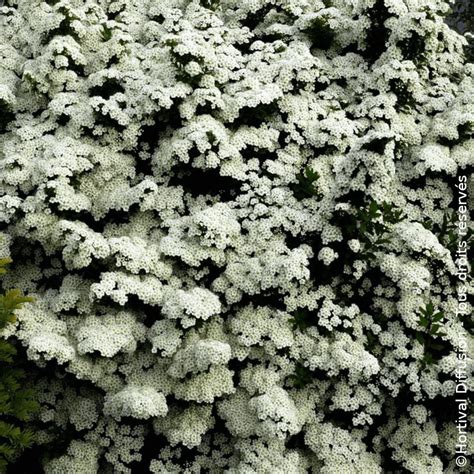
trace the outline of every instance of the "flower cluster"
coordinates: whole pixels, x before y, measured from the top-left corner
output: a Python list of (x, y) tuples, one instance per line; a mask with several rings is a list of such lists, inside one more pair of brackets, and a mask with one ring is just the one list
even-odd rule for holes
[(109, 472), (229, 473), (258, 472), (318, 473), (407, 471), (419, 474), (450, 472), (454, 467), (448, 400), (453, 396), (456, 349), (460, 338), (470, 341), (467, 301), (462, 315), (457, 309), (457, 266), (459, 237), (448, 215), (456, 210), (457, 188), (466, 191), (474, 162), (474, 65), (466, 60), (466, 39), (445, 24), (450, 2), (439, 0), (166, 0), (7, 0), (0, 7), (0, 234), (0, 257), (11, 257), (18, 263), (1, 282), (5, 288), (19, 288), (36, 299), (18, 311), (18, 319), (7, 335), (19, 343), (37, 369), (42, 391), (38, 438), (45, 449), (58, 439), (67, 441), (63, 451), (41, 459), (46, 474)]

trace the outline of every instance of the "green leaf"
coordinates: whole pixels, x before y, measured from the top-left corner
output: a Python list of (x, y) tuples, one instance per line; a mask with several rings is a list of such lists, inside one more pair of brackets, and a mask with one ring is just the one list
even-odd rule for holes
[(432, 230), (433, 226), (433, 221), (432, 221), (429, 219), (425, 219), (422, 223), (423, 227), (424, 227), (428, 230)]
[(423, 358), (423, 360), (425, 363), (430, 365), (434, 363), (434, 360), (431, 354), (430, 353), (426, 353)]
[(4, 340), (0, 339), (0, 361), (9, 363), (13, 361), (13, 356), (15, 356), (17, 352), (14, 346), (10, 343)]
[(101, 33), (102, 39), (106, 42), (110, 40), (112, 36), (112, 29), (110, 29), (107, 25), (103, 25), (103, 28)]
[(421, 316), (418, 321), (419, 325), (426, 328), (429, 325), (430, 321), (426, 317), (422, 316)]
[(369, 212), (372, 217), (375, 217), (379, 208), (378, 204), (374, 201), (372, 201), (369, 206)]
[(312, 170), (307, 166), (304, 171), (296, 176), (298, 183), (291, 186), (291, 188), (296, 198), (299, 200), (310, 197), (316, 197), (320, 198), (321, 196), (314, 186), (314, 183), (319, 179), (320, 175), (316, 172)]
[(425, 344), (425, 340), (423, 335), (419, 333), (417, 333), (415, 337), (416, 339), (419, 343), (424, 345)]
[(439, 329), (441, 326), (438, 324), (433, 324), (430, 329), (430, 333), (432, 334), (436, 334), (436, 333)]
[[(17, 360), (17, 351), (14, 345), (4, 339), (0, 338), (0, 424), (0, 471), (4, 472), (9, 463), (17, 457), (21, 451), (32, 444), (34, 440), (34, 433), (28, 427), (27, 422), (39, 408), (38, 402), (34, 399), (35, 391), (25, 387), (25, 380), (27, 376), (24, 370), (20, 368), (21, 361)], [(24, 296), (19, 290), (14, 289), (0, 296), (0, 327), (4, 327), (15, 320), (14, 311), (20, 308), (24, 302), (33, 302), (32, 298)], [(12, 261), (8, 259), (0, 259), (0, 266), (3, 270), (5, 265)]]
[(7, 270), (5, 267), (7, 267), (13, 261), (9, 258), (0, 258), (0, 275), (5, 274)]

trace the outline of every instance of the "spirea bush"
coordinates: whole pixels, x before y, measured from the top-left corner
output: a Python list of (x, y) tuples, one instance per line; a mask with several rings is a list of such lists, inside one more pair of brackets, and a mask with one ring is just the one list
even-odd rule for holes
[[(459, 265), (471, 272), (458, 247), (457, 200), (470, 187), (474, 150), (474, 65), (466, 61), (467, 40), (444, 23), (451, 2), (435, 0), (7, 0), (0, 10), (0, 219), (6, 242), (0, 249), (0, 257), (11, 257), (18, 263), (3, 279), (4, 288), (18, 288), (36, 299), (18, 311), (18, 319), (6, 335), (19, 341), (40, 374), (39, 442), (48, 447), (60, 440), (65, 449), (43, 450), (42, 463), (46, 474), (139, 473), (379, 473), (392, 471), (431, 474), (453, 471), (456, 439), (455, 371), (461, 338), (473, 346), (468, 302), (464, 313), (458, 312)], [(460, 290), (466, 296), (474, 290), (467, 282)]]

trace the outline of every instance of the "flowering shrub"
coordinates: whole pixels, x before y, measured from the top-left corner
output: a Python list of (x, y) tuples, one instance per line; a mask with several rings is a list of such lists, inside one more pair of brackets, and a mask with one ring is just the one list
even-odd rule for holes
[(35, 297), (18, 312), (18, 320), (8, 334), (22, 344), (41, 375), (38, 442), (50, 444), (53, 430), (68, 441), (64, 451), (44, 456), (45, 473), (251, 473), (371, 473), (403, 471), (425, 474), (454, 469), (454, 372), (460, 336), (469, 339), (469, 321), (457, 312), (457, 239), (449, 215), (456, 210), (455, 186), (465, 192), (471, 179), (474, 150), (474, 65), (466, 61), (467, 40), (444, 23), (450, 3), (442, 0), (8, 0), (0, 10), (0, 130), (0, 220), (5, 238), (0, 257), (13, 257), (19, 264), (3, 279), (4, 286), (18, 288)]

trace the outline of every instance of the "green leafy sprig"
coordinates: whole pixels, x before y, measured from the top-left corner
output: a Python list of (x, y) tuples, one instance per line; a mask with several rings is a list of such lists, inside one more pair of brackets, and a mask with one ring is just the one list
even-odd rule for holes
[(424, 307), (420, 307), (418, 324), (423, 328), (423, 331), (417, 332), (416, 337), (417, 341), (424, 346), (424, 355), (422, 361), (422, 366), (425, 367), (434, 363), (439, 357), (439, 352), (444, 349), (444, 345), (438, 342), (435, 338), (439, 337), (446, 336), (445, 332), (441, 331), (442, 327), (441, 323), (445, 317), (443, 311), (435, 311), (435, 307), (431, 301)]
[[(22, 451), (34, 443), (34, 432), (25, 424), (39, 407), (34, 397), (34, 393), (31, 389), (23, 387), (26, 376), (25, 371), (18, 367), (17, 352), (15, 346), (4, 338), (0, 338), (0, 472), (3, 472), (10, 463), (15, 460)], [(33, 298), (24, 296), (19, 290), (13, 289), (0, 296), (0, 329), (4, 329), (7, 325), (16, 322), (15, 311), (21, 308), (24, 303), (32, 302)], [(11, 260), (3, 257), (0, 261), (0, 275), (4, 274)]]
[(364, 246), (360, 254), (360, 259), (365, 260), (375, 259), (375, 252), (382, 246), (390, 242), (389, 234), (390, 232), (390, 226), (403, 220), (404, 216), (403, 211), (398, 209), (392, 204), (384, 202), (380, 204), (372, 200), (367, 207), (360, 208), (355, 215), (350, 218), (346, 228), (347, 233), (353, 237), (358, 239)]
[(314, 197), (319, 199), (323, 196), (319, 192), (314, 185), (316, 181), (321, 177), (317, 172), (312, 170), (307, 166), (303, 172), (296, 175), (297, 183), (293, 184), (291, 188), (297, 200), (301, 200), (305, 198)]

